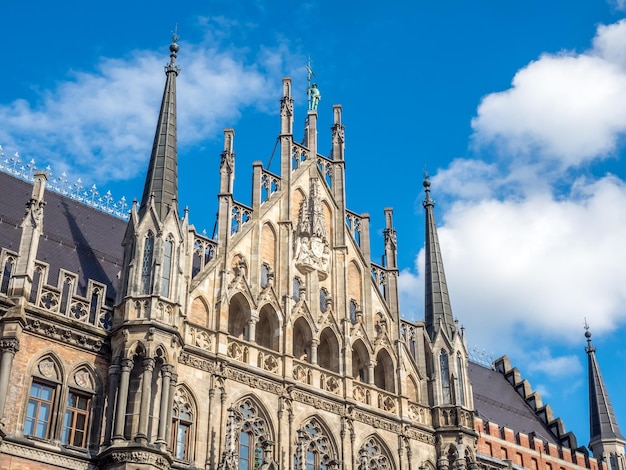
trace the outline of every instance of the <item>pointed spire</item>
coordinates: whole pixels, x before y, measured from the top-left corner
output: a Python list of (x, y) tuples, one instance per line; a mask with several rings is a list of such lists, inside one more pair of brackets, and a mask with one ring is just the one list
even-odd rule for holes
[(177, 204), (178, 193), (177, 180), (177, 142), (176, 119), (176, 78), (179, 72), (179, 68), (175, 63), (179, 47), (177, 43), (178, 37), (175, 31), (172, 37), (172, 43), (169, 47), (170, 51), (170, 62), (165, 68), (166, 82), (147, 174), (139, 211), (140, 217), (144, 214), (153, 195), (156, 210), (162, 221), (170, 210)]
[(585, 336), (587, 340), (587, 346), (585, 350), (588, 356), (589, 405), (590, 417), (590, 447), (596, 458), (601, 458), (604, 451), (607, 444), (613, 444), (617, 441), (621, 441), (622, 456), (626, 441), (622, 435), (609, 398), (608, 392), (602, 377), (595, 353), (596, 349), (591, 342), (591, 335), (589, 327), (585, 321)]
[(432, 341), (440, 329), (444, 329), (451, 339), (454, 331), (454, 322), (448, 292), (443, 263), (438, 238), (434, 214), (435, 201), (430, 196), (430, 183), (428, 173), (425, 177), (423, 184), (426, 196), (423, 203), (426, 213), (425, 242), (426, 246), (425, 277), (425, 319), (426, 329)]

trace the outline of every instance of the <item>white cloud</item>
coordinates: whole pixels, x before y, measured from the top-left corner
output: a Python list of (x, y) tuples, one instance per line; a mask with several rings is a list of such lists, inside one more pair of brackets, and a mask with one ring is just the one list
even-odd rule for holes
[(584, 53), (564, 52), (557, 54), (546, 54), (517, 72), (512, 82), (512, 87), (506, 91), (490, 94), (484, 97), (472, 122), (475, 143), (480, 147), (494, 147), (507, 157), (518, 160), (522, 157), (531, 162), (540, 162), (545, 165), (555, 165), (559, 169), (577, 166), (584, 162), (610, 155), (615, 151), (619, 137), (626, 132), (626, 19), (613, 25), (599, 27), (591, 50)]
[[(456, 201), (443, 215), (443, 222), (438, 230), (454, 315), (467, 327), (468, 343), (498, 351), (512, 350), (527, 335), (528, 339), (543, 337), (575, 342), (581, 340), (584, 317), (593, 325), (594, 332), (608, 331), (626, 320), (626, 293), (623, 288), (623, 281), (626, 277), (626, 252), (623, 248), (623, 241), (626, 237), (626, 184), (614, 176), (607, 176), (595, 181), (577, 180), (567, 197), (555, 198), (545, 193), (520, 199), (509, 200), (485, 199), (470, 202)], [(406, 270), (401, 273), (400, 284), (403, 315), (423, 319), (423, 307), (415, 290), (423, 290), (422, 268), (424, 255), (422, 249), (416, 263), (418, 274)]]
[(545, 347), (528, 354), (525, 368), (530, 374), (539, 372), (544, 374), (554, 380), (558, 378), (569, 377), (575, 377), (583, 373), (583, 368), (580, 362), (579, 356), (573, 355), (553, 356), (548, 348)]
[[(57, 174), (70, 167), (73, 175), (101, 183), (111, 180), (122, 180), (132, 177), (145, 168), (151, 147), (145, 145), (152, 140), (165, 79), (163, 67), (169, 60), (167, 52), (136, 51), (127, 60), (102, 58), (94, 71), (73, 72), (53, 89), (42, 93), (36, 101), (28, 102), (22, 99), (0, 106), (0, 142), (8, 154), (18, 150), (27, 159), (34, 158), (41, 168), (41, 162), (52, 163)], [(235, 123), (243, 108), (252, 107), (268, 111), (268, 103), (275, 104), (288, 56), (286, 48), (261, 48), (248, 64), (239, 55), (205, 46), (190, 45), (182, 42), (178, 62), (182, 69), (178, 78), (179, 148), (196, 144), (203, 140), (220, 137), (224, 121)]]

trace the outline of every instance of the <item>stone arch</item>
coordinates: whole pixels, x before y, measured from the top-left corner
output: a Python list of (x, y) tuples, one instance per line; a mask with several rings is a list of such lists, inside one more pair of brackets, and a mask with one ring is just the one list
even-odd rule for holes
[(259, 249), (260, 253), (260, 259), (262, 263), (265, 262), (274, 270), (276, 269), (276, 244), (277, 238), (276, 231), (270, 222), (265, 222), (262, 227), (261, 232), (261, 241)]
[(324, 216), (324, 220), (326, 225), (328, 240), (330, 246), (332, 247), (334, 238), (333, 237), (333, 233), (332, 212), (330, 206), (326, 200), (323, 200), (322, 203), (323, 212)]
[(190, 322), (195, 324), (204, 326), (208, 326), (209, 320), (209, 307), (205, 299), (201, 296), (196, 296), (191, 303), (187, 317)]
[(393, 456), (388, 447), (380, 437), (375, 434), (372, 434), (363, 441), (357, 453), (357, 470), (394, 470), (396, 467)]
[(30, 376), (39, 376), (45, 379), (51, 380), (59, 383), (63, 382), (66, 376), (65, 369), (63, 362), (55, 352), (50, 350), (42, 352), (41, 354), (31, 360), (28, 370)]
[(362, 307), (362, 274), (361, 270), (355, 260), (352, 260), (348, 265), (348, 278), (347, 293), (348, 299), (355, 301), (358, 307)]
[(329, 326), (320, 332), (318, 350), (318, 365), (321, 367), (336, 373), (339, 373), (340, 368), (339, 357), (339, 342), (335, 333)]
[(137, 356), (145, 356), (146, 352), (146, 348), (142, 341), (136, 341), (126, 350), (125, 358), (133, 359)]
[(302, 202), (306, 197), (304, 192), (300, 188), (294, 189), (292, 200), (293, 201), (292, 208), (291, 219), (294, 225), (294, 227), (298, 220), (299, 212)]
[(336, 436), (332, 433), (331, 429), (320, 416), (314, 415), (305, 419), (296, 431), (296, 438), (294, 459), (296, 462), (296, 468), (312, 467), (315, 468), (333, 468), (334, 464), (338, 463), (338, 449)]
[(306, 318), (301, 316), (296, 319), (293, 328), (293, 348), (292, 352), (294, 357), (299, 360), (307, 362), (310, 362), (311, 358), (311, 354), (310, 347), (313, 336), (312, 334), (313, 328)]
[(369, 361), (369, 353), (367, 348), (361, 339), (357, 339), (352, 346), (352, 376), (354, 379), (367, 384), (369, 381), (368, 367)]
[(413, 401), (419, 404), (419, 390), (418, 383), (412, 374), (408, 374), (406, 382), (407, 397), (409, 401)]
[(231, 299), (229, 303), (228, 322), (228, 333), (233, 336), (239, 339), (246, 339), (248, 331), (248, 321), (250, 317), (250, 305), (245, 296), (241, 293), (236, 293)]
[(257, 344), (263, 347), (277, 351), (279, 350), (280, 338), (280, 322), (276, 311), (270, 303), (263, 305), (259, 312), (259, 317), (255, 329), (255, 340)]
[(393, 359), (387, 350), (383, 348), (379, 350), (376, 356), (376, 364), (374, 368), (374, 382), (377, 387), (392, 393), (395, 393), (395, 380)]
[(196, 427), (198, 422), (198, 408), (196, 398), (192, 390), (185, 382), (177, 386), (174, 392), (172, 403), (172, 445), (174, 457), (181, 460), (194, 461)]

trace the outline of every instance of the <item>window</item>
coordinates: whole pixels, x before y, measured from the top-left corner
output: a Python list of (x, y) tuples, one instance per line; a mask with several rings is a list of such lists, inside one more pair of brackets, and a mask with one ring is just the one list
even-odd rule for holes
[(5, 262), (5, 263), (2, 275), (2, 281), (0, 285), (0, 292), (6, 294), (8, 293), (9, 282), (13, 271), (14, 265), (14, 260), (12, 257), (8, 257)]
[(169, 297), (170, 293), (170, 284), (172, 267), (173, 245), (174, 245), (172, 240), (168, 239), (165, 243), (163, 259), (162, 284), (161, 282), (161, 296), (165, 297)]
[(300, 296), (301, 282), (299, 278), (298, 277), (294, 277), (293, 282), (293, 300), (297, 302), (300, 301)]
[(63, 423), (61, 443), (78, 447), (85, 447), (87, 435), (88, 427), (90, 403), (90, 397), (69, 391)]
[(258, 440), (255, 441), (253, 433), (249, 432), (242, 432), (240, 433), (239, 444), (239, 469), (244, 470), (255, 470), (259, 469), (263, 461), (263, 450), (261, 446), (261, 442)]
[(349, 308), (350, 320), (352, 323), (356, 323), (356, 315), (358, 306), (356, 300), (352, 299), (353, 300), (350, 300)]
[(358, 466), (358, 470), (369, 470), (390, 469), (391, 467), (389, 458), (384, 454), (381, 444), (373, 437), (367, 440), (361, 447), (358, 453), (358, 458), (357, 462)]
[(320, 289), (320, 312), (325, 313), (327, 309), (327, 304), (328, 292), (325, 288), (321, 288), (323, 289)]
[(263, 263), (261, 266), (261, 278), (260, 285), (261, 283), (261, 288), (265, 289), (268, 285), (269, 266), (267, 264)]
[(304, 460), (306, 470), (327, 470), (333, 462), (330, 442), (317, 419), (312, 419), (302, 428), (297, 431), (298, 439), (295, 458), (296, 468), (302, 468), (297, 462)]
[(234, 450), (231, 454), (237, 463), (240, 470), (258, 470), (261, 466), (266, 455), (266, 448), (269, 454), (270, 450), (267, 447), (273, 439), (267, 428), (266, 420), (262, 416), (256, 404), (251, 399), (246, 399), (235, 408), (229, 408), (229, 414), (225, 447), (225, 451), (229, 453), (229, 448)]
[(144, 247), (142, 264), (141, 279), (141, 294), (150, 294), (151, 287), (152, 271), (152, 263), (154, 247), (154, 236), (150, 232), (144, 242)]
[(440, 356), (440, 370), (442, 389), (442, 398), (443, 404), (451, 404), (451, 395), (450, 380), (449, 367), (448, 356), (446, 352), (442, 350)]
[(464, 378), (463, 369), (463, 362), (460, 354), (457, 354), (457, 366), (458, 386), (459, 404), (463, 407), (465, 404)]
[(44, 439), (49, 438), (50, 428), (50, 421), (51, 417), (55, 392), (54, 388), (45, 384), (33, 381), (30, 390), (25, 423), (24, 428), (24, 434), (28, 436), (32, 436)]
[(172, 421), (171, 440), (172, 450), (175, 458), (181, 460), (190, 460), (193, 458), (192, 447), (192, 437), (194, 421), (194, 408), (191, 397), (188, 390), (183, 387), (179, 387), (176, 391), (174, 397), (174, 405), (172, 415)]
[(184, 404), (181, 408), (175, 408), (173, 411), (172, 442), (174, 446), (174, 455), (176, 459), (186, 460), (190, 457), (188, 454), (192, 414), (188, 404)]

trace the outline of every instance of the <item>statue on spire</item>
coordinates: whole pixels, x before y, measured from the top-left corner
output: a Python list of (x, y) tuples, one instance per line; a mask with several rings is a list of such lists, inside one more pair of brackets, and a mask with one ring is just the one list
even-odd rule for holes
[(307, 73), (307, 79), (308, 85), (307, 89), (308, 105), (308, 110), (317, 110), (319, 102), (321, 98), (321, 94), (318, 88), (316, 83), (311, 84), (311, 79), (315, 75), (311, 67), (311, 61), (309, 57), (306, 67)]

